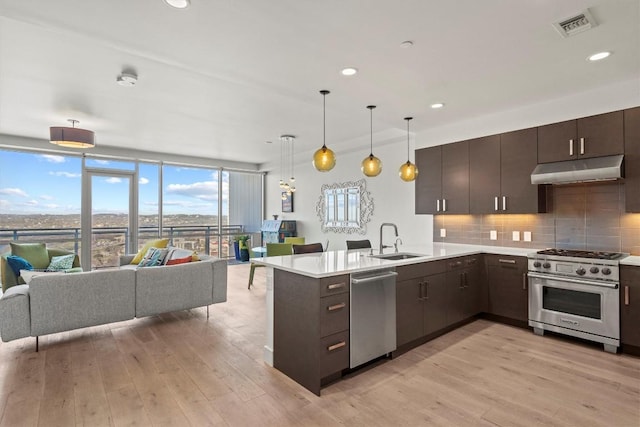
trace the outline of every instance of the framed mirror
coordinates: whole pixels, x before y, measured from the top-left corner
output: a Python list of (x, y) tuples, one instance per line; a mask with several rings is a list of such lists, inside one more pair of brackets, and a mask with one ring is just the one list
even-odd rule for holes
[(366, 234), (366, 224), (370, 222), (370, 218), (373, 212), (374, 204), (369, 191), (366, 190), (366, 181), (362, 179), (358, 181), (329, 184), (324, 184), (321, 188), (321, 194), (316, 206), (316, 210), (321, 224), (321, 228), (323, 232), (331, 231), (341, 233), (351, 233)]

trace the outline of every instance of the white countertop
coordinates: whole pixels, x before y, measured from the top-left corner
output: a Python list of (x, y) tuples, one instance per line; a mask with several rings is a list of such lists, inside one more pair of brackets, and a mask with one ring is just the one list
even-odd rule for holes
[(536, 251), (538, 249), (457, 244), (443, 243), (434, 243), (429, 245), (419, 246), (403, 246), (399, 252), (404, 253), (420, 254), (422, 256), (401, 260), (390, 260), (371, 257), (369, 249), (331, 251), (327, 252), (260, 258), (253, 258), (252, 262), (310, 277), (318, 278), (403, 265), (482, 253), (486, 253), (517, 256), (525, 256)]
[(623, 265), (640, 266), (640, 256), (630, 256), (623, 258), (620, 262), (621, 265)]

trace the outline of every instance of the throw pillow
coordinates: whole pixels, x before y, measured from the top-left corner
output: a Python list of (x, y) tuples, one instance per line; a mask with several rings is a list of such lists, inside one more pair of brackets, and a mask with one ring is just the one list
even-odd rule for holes
[(192, 257), (191, 255), (183, 258), (178, 258), (170, 259), (166, 261), (166, 265), (174, 265), (188, 263), (192, 262)]
[(52, 257), (51, 261), (49, 265), (45, 271), (63, 271), (71, 269), (73, 266), (73, 262), (76, 254), (67, 254), (69, 255), (56, 256)]
[(14, 255), (10, 255), (6, 257), (6, 259), (9, 266), (15, 275), (16, 277), (20, 276), (20, 270), (33, 270), (33, 266), (25, 259), (21, 257)]
[(19, 243), (11, 242), (10, 245), (12, 255), (18, 256), (28, 261), (35, 269), (46, 269), (50, 262), (45, 243)]
[(167, 237), (162, 239), (158, 239), (152, 240), (146, 243), (140, 251), (136, 255), (131, 262), (131, 264), (139, 264), (142, 259), (151, 247), (160, 248), (166, 248), (169, 241)]
[(145, 254), (143, 258), (138, 265), (140, 267), (146, 267), (161, 266), (168, 252), (168, 249), (165, 249), (152, 247), (148, 249), (147, 253)]
[(196, 253), (193, 251), (174, 247), (170, 247), (169, 255), (165, 258), (165, 264), (168, 265), (177, 264), (175, 263), (169, 264), (169, 261), (179, 259), (183, 259), (188, 257), (190, 263), (192, 256)]

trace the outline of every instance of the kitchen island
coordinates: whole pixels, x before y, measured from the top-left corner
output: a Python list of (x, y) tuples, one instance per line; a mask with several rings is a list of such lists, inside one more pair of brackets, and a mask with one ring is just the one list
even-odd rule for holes
[[(434, 243), (430, 245), (403, 248), (402, 253), (412, 254), (412, 258), (391, 260), (371, 256), (370, 250), (345, 250), (254, 259), (267, 267), (267, 326), (264, 360), (318, 395), (323, 385), (340, 378), (349, 367), (350, 287), (350, 275), (394, 268), (398, 271), (398, 296), (406, 287), (411, 293), (415, 275), (443, 279), (442, 290), (455, 289), (465, 292), (460, 294), (442, 293), (442, 301), (437, 301), (437, 288), (434, 283), (432, 300), (442, 314), (433, 320), (437, 326), (434, 330), (405, 333), (404, 328), (399, 331), (398, 340), (404, 346), (420, 343), (419, 339), (443, 331), (485, 310), (486, 290), (484, 282), (481, 278), (482, 262), (476, 262), (485, 253), (523, 257), (536, 249)], [(398, 326), (412, 323), (410, 313), (416, 313), (401, 306)], [(421, 303), (427, 300), (422, 290), (429, 292), (429, 280), (418, 281)], [(450, 303), (456, 306), (447, 314), (442, 308)], [(400, 297), (396, 304), (405, 304)], [(425, 308), (429, 314), (437, 311)]]

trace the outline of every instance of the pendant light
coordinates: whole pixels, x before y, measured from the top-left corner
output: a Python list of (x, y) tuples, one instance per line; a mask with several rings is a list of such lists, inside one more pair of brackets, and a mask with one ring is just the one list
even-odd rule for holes
[(377, 106), (372, 105), (365, 107), (370, 110), (371, 120), (371, 136), (370, 155), (365, 158), (362, 162), (361, 167), (362, 172), (368, 177), (373, 177), (377, 176), (381, 173), (382, 169), (382, 163), (380, 159), (373, 155), (372, 148), (373, 135), (372, 122), (372, 112)]
[[(294, 162), (294, 144), (295, 136), (291, 135), (280, 135), (281, 145), (281, 176), (279, 184), (280, 188), (283, 190), (282, 199), (284, 200), (294, 192), (296, 191), (295, 184), (295, 179), (293, 171), (294, 167), (293, 160)], [(286, 178), (287, 174), (290, 178)]]
[(414, 118), (410, 117), (406, 117), (403, 119), (407, 121), (407, 162), (401, 165), (399, 171), (399, 175), (402, 180), (408, 182), (414, 181), (418, 175), (419, 172), (416, 165), (410, 162), (409, 157), (410, 152), (409, 131), (409, 122)]
[(327, 90), (321, 90), (320, 92), (323, 96), (323, 146), (314, 153), (313, 160), (313, 165), (315, 169), (321, 172), (326, 172), (331, 170), (335, 166), (336, 160), (334, 152), (330, 149), (326, 147), (326, 95), (331, 92)]
[(77, 128), (74, 126), (80, 121), (72, 119), (67, 120), (72, 123), (72, 127), (50, 127), (50, 142), (60, 146), (74, 148), (91, 148), (95, 147), (95, 135), (93, 131)]

